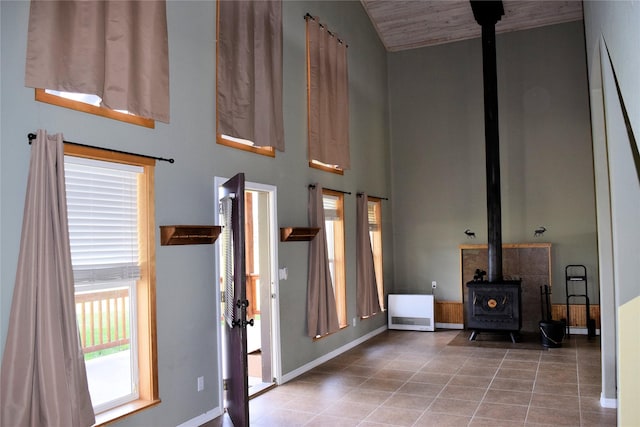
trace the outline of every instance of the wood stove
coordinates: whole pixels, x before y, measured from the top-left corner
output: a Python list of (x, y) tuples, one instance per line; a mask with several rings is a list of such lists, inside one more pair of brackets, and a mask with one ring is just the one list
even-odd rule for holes
[(468, 293), (467, 327), (473, 330), (469, 340), (474, 340), (480, 331), (498, 331), (509, 333), (512, 341), (517, 342), (519, 332), (522, 327), (521, 308), (521, 284), (519, 280), (515, 281), (504, 280), (498, 283), (479, 281), (474, 281), (467, 283)]
[(471, 0), (471, 5), (475, 20), (482, 28), (483, 73), (485, 130), (488, 241), (488, 280), (478, 280), (467, 283), (468, 295), (467, 328), (474, 330), (469, 340), (474, 340), (481, 330), (510, 332), (511, 340), (515, 342), (522, 325), (521, 312), (521, 294), (520, 281), (503, 280), (502, 267), (501, 203), (499, 148), (498, 103), (495, 37), (495, 26), (504, 14), (502, 1)]

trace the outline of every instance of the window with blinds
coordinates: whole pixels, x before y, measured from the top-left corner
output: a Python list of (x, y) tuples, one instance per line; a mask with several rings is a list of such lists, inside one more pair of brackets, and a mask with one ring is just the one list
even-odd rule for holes
[(343, 209), (344, 195), (341, 193), (329, 190), (323, 189), (323, 206), (325, 221), (325, 230), (327, 241), (327, 249), (330, 272), (336, 301), (336, 306), (340, 327), (347, 327), (346, 292), (345, 258), (344, 241), (344, 213)]
[(97, 149), (65, 145), (65, 178), (69, 232), (75, 291), (76, 314), (85, 361), (90, 392), (98, 424), (158, 403), (155, 327), (155, 282), (152, 270), (154, 263), (154, 243), (153, 202), (153, 160), (133, 156), (110, 153)]
[[(136, 283), (140, 276), (140, 265), (138, 253), (138, 175), (144, 171), (142, 167), (69, 156), (65, 156), (65, 180), (67, 197), (68, 223), (79, 327), (84, 347), (88, 381), (94, 409), (100, 411), (138, 398), (137, 347), (131, 327), (136, 316)], [(113, 362), (107, 374), (98, 367)], [(104, 384), (105, 374), (109, 381), (109, 387)]]
[(384, 295), (383, 272), (382, 243), (382, 236), (381, 213), (382, 204), (380, 199), (368, 197), (368, 214), (369, 232), (372, 249), (378, 293), (380, 307), (384, 310), (385, 306), (384, 303), (385, 299)]

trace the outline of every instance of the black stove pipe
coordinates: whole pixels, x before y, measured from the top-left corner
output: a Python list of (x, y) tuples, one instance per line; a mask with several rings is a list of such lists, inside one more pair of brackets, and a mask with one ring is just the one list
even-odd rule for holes
[(483, 76), (485, 128), (486, 174), (488, 240), (488, 282), (498, 282), (503, 280), (502, 262), (501, 203), (500, 172), (499, 137), (497, 78), (495, 36), (495, 25), (504, 13), (502, 1), (470, 0), (471, 5), (475, 19), (482, 28)]

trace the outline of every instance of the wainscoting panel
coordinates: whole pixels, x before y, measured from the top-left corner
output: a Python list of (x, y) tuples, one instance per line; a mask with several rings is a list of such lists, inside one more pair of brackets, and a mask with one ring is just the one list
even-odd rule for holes
[[(435, 320), (437, 323), (458, 324), (464, 324), (463, 311), (463, 303), (452, 301), (435, 301)], [(570, 314), (571, 326), (578, 327), (586, 327), (586, 315), (584, 305), (570, 304)], [(566, 319), (566, 304), (552, 304), (552, 319), (557, 320)], [(599, 305), (590, 305), (590, 312), (591, 318), (596, 320), (596, 328), (600, 329), (600, 309)]]
[[(574, 304), (569, 305), (571, 324), (568, 326), (581, 327), (586, 328), (586, 313), (584, 305)], [(552, 304), (552, 316), (553, 320), (557, 320), (566, 319), (566, 304)], [(595, 319), (596, 325), (596, 329), (600, 329), (600, 309), (599, 305), (590, 305), (590, 315), (591, 319)]]
[(464, 324), (463, 311), (463, 302), (443, 301), (435, 301), (435, 320), (437, 323), (458, 324)]

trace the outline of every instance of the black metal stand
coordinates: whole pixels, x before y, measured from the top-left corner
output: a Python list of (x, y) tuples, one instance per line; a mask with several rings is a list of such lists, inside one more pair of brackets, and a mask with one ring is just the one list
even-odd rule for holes
[[(595, 319), (591, 319), (590, 314), (590, 301), (588, 296), (587, 273), (586, 267), (583, 265), (567, 265), (565, 269), (566, 305), (566, 335), (570, 337), (570, 300), (573, 298), (585, 298), (586, 323), (588, 338), (593, 338), (596, 336), (595, 331)], [(578, 283), (583, 283), (584, 289), (584, 293), (570, 293), (575, 291), (575, 286), (570, 286), (580, 284)]]

